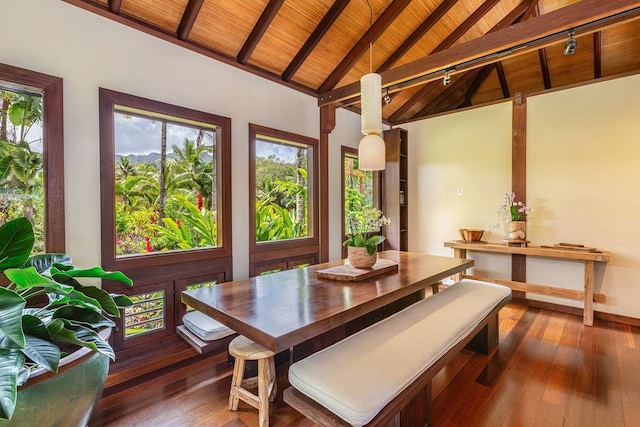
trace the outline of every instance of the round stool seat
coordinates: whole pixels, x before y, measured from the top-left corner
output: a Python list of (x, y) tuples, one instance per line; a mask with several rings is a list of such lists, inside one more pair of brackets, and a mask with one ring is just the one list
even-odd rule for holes
[(231, 341), (229, 345), (229, 352), (232, 356), (249, 360), (258, 360), (266, 358), (273, 357), (275, 353), (245, 337), (241, 335)]

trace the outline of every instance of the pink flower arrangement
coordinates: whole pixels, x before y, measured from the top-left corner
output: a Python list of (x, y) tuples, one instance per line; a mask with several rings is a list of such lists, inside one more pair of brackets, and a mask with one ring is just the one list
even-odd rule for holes
[(508, 212), (509, 216), (512, 221), (518, 221), (525, 220), (526, 216), (530, 213), (531, 209), (522, 203), (524, 202), (516, 201), (516, 194), (513, 192), (506, 192), (505, 195), (505, 200), (501, 208)]

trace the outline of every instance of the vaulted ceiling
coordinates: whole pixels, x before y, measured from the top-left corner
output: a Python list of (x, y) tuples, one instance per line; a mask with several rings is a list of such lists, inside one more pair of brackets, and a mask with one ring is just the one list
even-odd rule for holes
[[(383, 95), (388, 94), (391, 102), (383, 102), (383, 117), (388, 124), (399, 124), (462, 108), (494, 102), (513, 97), (516, 93), (529, 94), (616, 76), (640, 72), (640, 1), (625, 0), (368, 0), (292, 0), (64, 0), (168, 41), (318, 97), (319, 104), (358, 109), (359, 78), (371, 69), (383, 75)], [(571, 30), (578, 44), (574, 54), (565, 55), (563, 51)], [(444, 86), (445, 75), (451, 81)]]

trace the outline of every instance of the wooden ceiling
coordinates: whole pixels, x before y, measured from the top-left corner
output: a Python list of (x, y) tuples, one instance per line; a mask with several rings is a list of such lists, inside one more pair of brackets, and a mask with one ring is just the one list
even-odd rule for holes
[[(405, 123), (452, 110), (494, 102), (513, 97), (516, 93), (529, 94), (610, 77), (640, 72), (640, 0), (369, 0), (371, 9), (366, 0), (63, 0), (187, 48), (318, 97), (320, 104), (358, 108), (359, 78), (371, 69), (383, 75), (383, 95), (388, 92), (391, 101), (383, 104), (383, 117), (388, 124)], [(572, 28), (579, 46), (573, 55), (564, 55), (563, 49)], [(443, 85), (444, 74), (450, 75), (449, 85)]]

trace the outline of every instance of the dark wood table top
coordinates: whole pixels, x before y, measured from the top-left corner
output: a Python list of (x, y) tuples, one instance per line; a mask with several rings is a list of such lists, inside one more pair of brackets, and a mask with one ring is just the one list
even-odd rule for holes
[(344, 264), (345, 260), (337, 261), (245, 279), (222, 283), (217, 285), (183, 292), (182, 301), (273, 351), (278, 352), (303, 342), (422, 289), (435, 282), (472, 267), (474, 261), (462, 259), (396, 251), (385, 251), (378, 254), (379, 257), (393, 260), (399, 263), (398, 271), (356, 282), (337, 281), (317, 278), (315, 271)]

